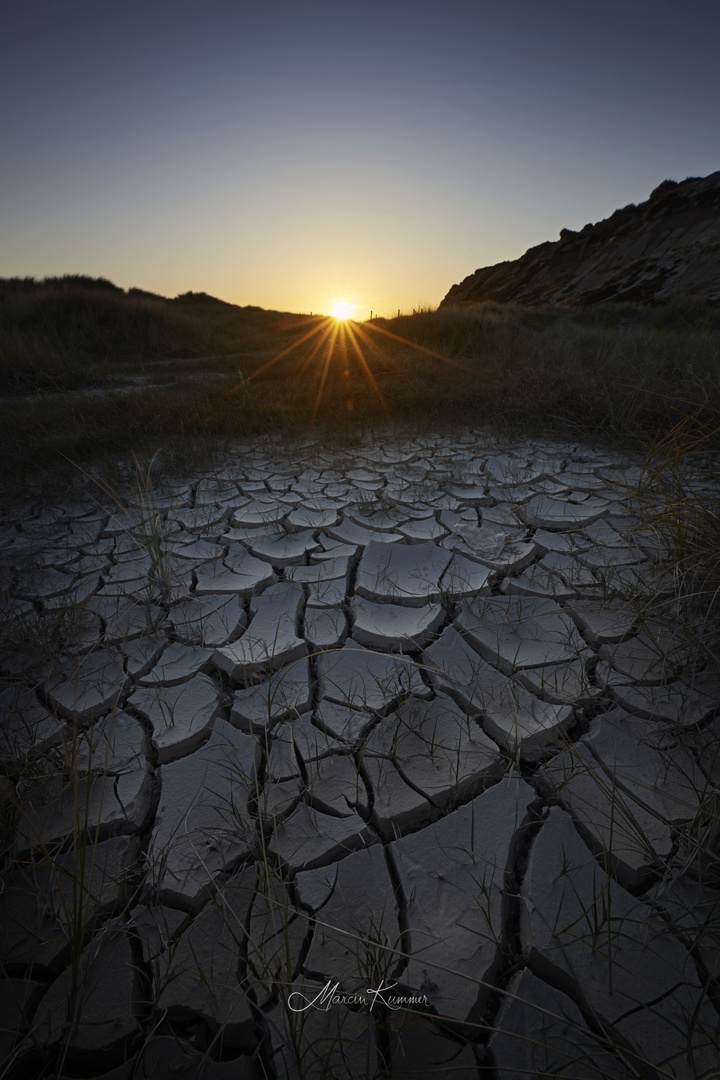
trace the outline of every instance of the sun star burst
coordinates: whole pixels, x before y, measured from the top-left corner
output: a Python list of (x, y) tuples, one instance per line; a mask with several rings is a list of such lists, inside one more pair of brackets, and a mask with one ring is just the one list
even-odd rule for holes
[(331, 306), (330, 313), (336, 320), (347, 320), (356, 306), (343, 299), (335, 301)]

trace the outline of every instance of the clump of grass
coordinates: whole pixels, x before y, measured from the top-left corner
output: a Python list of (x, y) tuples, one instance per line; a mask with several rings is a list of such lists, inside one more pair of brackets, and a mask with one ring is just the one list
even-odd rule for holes
[[(490, 302), (404, 316), (379, 325), (423, 349), (460, 361), (466, 371), (444, 371), (435, 363), (435, 382), (442, 375), (457, 403), (466, 399), (468, 375), (475, 376), (470, 406), (477, 417), (504, 421), (515, 428), (593, 436), (643, 435), (648, 439), (678, 416), (674, 403), (680, 400), (697, 409), (718, 400), (720, 322), (713, 312), (688, 310), (686, 317), (670, 317), (670, 311), (627, 305), (604, 305), (587, 310), (556, 307), (527, 308)], [(402, 342), (382, 340), (388, 354), (402, 356)]]
[(111, 372), (118, 361), (131, 358), (136, 362), (156, 357), (169, 356), (189, 347), (201, 351), (204, 343), (202, 329), (183, 313), (173, 310), (164, 301), (126, 297), (123, 291), (88, 288), (85, 284), (65, 287), (49, 284), (36, 289), (5, 294), (0, 309), (0, 325), (3, 343), (0, 349), (0, 378), (7, 391), (19, 393), (41, 390), (61, 391), (99, 382)]
[(682, 416), (669, 430), (655, 441), (646, 457), (641, 492), (643, 500), (643, 528), (654, 530), (673, 567), (679, 595), (701, 626), (701, 635), (706, 650), (720, 663), (720, 489), (718, 483), (720, 472), (720, 411), (704, 408)]
[(172, 359), (189, 360), (234, 349), (278, 322), (278, 314), (226, 304), (204, 294), (189, 293), (172, 300), (137, 289), (123, 290), (105, 280), (75, 275), (35, 282), (31, 279), (0, 279), (0, 385), (6, 393), (22, 394), (40, 391), (63, 391), (102, 384), (109, 377), (136, 372), (138, 367), (151, 361)]

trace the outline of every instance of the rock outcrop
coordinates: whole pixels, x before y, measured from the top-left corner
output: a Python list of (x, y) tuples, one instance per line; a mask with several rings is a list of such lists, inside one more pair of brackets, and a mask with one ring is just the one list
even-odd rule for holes
[(720, 303), (720, 170), (704, 178), (689, 178), (680, 183), (665, 179), (640, 205), (630, 204), (599, 223), (587, 225), (578, 232), (563, 228), (558, 241), (544, 243), (528, 250), (521, 258), (478, 269), (449, 290), (441, 306), (492, 300), (530, 305), (561, 303), (586, 305), (611, 301), (629, 301), (639, 303), (667, 303), (679, 294), (709, 302)]

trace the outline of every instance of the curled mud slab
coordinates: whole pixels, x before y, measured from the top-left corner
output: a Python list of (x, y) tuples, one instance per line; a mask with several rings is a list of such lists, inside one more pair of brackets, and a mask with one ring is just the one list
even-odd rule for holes
[(648, 533), (637, 533), (632, 464), (590, 449), (550, 443), (503, 447), (468, 431), (455, 437), (366, 443), (351, 453), (268, 444), (237, 448), (221, 469), (115, 505), (31, 505), (13, 510), (2, 532), (2, 590), (10, 611), (0, 663), (5, 862), (0, 907), (2, 1076), (370, 1078), (554, 1076), (692, 1078), (717, 1075), (720, 991), (720, 880), (711, 843), (717, 812), (720, 683), (691, 628), (664, 599)]

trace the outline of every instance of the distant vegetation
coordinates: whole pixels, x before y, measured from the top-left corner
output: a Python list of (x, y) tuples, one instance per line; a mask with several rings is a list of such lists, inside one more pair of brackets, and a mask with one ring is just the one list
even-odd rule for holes
[(272, 432), (294, 436), (308, 434), (312, 417), (318, 436), (342, 439), (373, 426), (436, 428), (470, 424), (506, 432), (648, 443), (688, 418), (705, 429), (720, 428), (720, 311), (691, 303), (649, 308), (617, 303), (578, 309), (487, 303), (351, 324), (347, 332), (327, 319), (232, 305), (197, 292), (169, 300), (135, 288), (125, 292), (104, 279), (68, 278), (0, 280), (0, 448), (8, 475), (17, 480), (63, 461), (114, 460), (131, 452), (150, 455), (160, 448), (180, 464), (222, 448), (224, 441)]
[(0, 279), (0, 386), (4, 394), (44, 390), (62, 390), (98, 384), (127, 366), (149, 360), (184, 359), (225, 352), (266, 331), (278, 313), (262, 312), (263, 318), (258, 322), (259, 307), (241, 308), (201, 293), (189, 292), (172, 300), (133, 287), (126, 292), (105, 279), (74, 275), (35, 282), (32, 278)]

